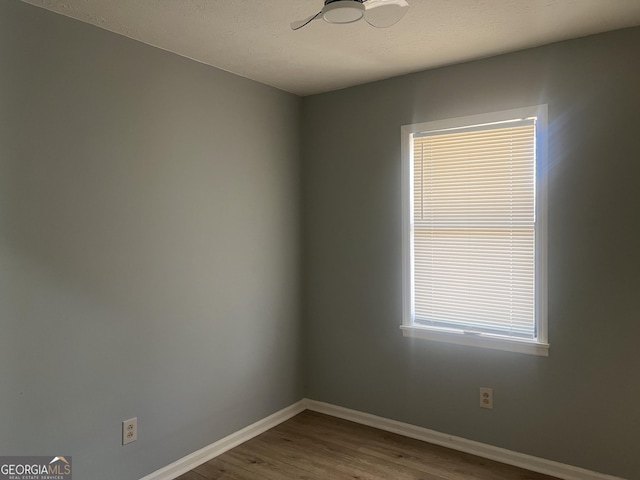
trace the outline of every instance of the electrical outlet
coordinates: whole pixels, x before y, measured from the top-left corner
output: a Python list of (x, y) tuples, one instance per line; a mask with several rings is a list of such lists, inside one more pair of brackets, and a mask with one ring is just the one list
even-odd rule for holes
[(493, 409), (493, 392), (492, 388), (484, 387), (480, 387), (479, 390), (480, 407), (489, 409)]
[(128, 420), (122, 421), (122, 445), (128, 444), (137, 440), (137, 416)]

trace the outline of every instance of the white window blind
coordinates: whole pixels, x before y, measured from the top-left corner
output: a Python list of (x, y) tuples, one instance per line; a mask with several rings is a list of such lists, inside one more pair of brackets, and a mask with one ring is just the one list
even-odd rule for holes
[(493, 334), (523, 339), (536, 338), (536, 304), (535, 300), (536, 268), (536, 121), (532, 118), (479, 126), (413, 134), (411, 147), (412, 201), (411, 233), (413, 275), (412, 282), (413, 320), (415, 324), (474, 333)]

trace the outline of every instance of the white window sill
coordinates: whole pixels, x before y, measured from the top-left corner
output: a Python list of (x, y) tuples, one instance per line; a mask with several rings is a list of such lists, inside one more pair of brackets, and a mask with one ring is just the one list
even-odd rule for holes
[(536, 340), (531, 340), (517, 339), (485, 334), (466, 333), (461, 331), (440, 329), (429, 327), (414, 325), (402, 325), (403, 336), (456, 344), (513, 352), (541, 356), (549, 356), (549, 344), (540, 342)]

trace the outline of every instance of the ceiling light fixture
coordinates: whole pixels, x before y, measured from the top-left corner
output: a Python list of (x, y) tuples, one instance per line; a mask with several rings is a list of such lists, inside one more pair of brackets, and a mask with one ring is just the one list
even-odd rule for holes
[(408, 9), (409, 5), (407, 0), (325, 0), (323, 8), (314, 15), (302, 20), (291, 23), (292, 30), (298, 30), (315, 20), (324, 19), (327, 23), (336, 24), (347, 24), (356, 22), (363, 19), (372, 26), (378, 28), (384, 28), (392, 26), (402, 18)]
[(350, 0), (335, 0), (330, 2), (325, 2), (325, 5), (322, 11), (322, 17), (326, 22), (336, 24), (344, 24), (356, 22), (364, 16), (365, 7), (361, 2)]

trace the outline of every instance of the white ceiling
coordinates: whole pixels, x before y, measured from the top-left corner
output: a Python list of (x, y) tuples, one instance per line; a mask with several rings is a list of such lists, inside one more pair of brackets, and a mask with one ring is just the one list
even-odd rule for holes
[(296, 32), (290, 30), (289, 23), (316, 13), (322, 6), (323, 0), (22, 0), (140, 41), (296, 94), (305, 95), (328, 91), (412, 72), (616, 29), (640, 25), (640, 0), (408, 0), (411, 6), (406, 16), (396, 25), (387, 29), (375, 29), (362, 21), (347, 25), (334, 25), (316, 21)]

